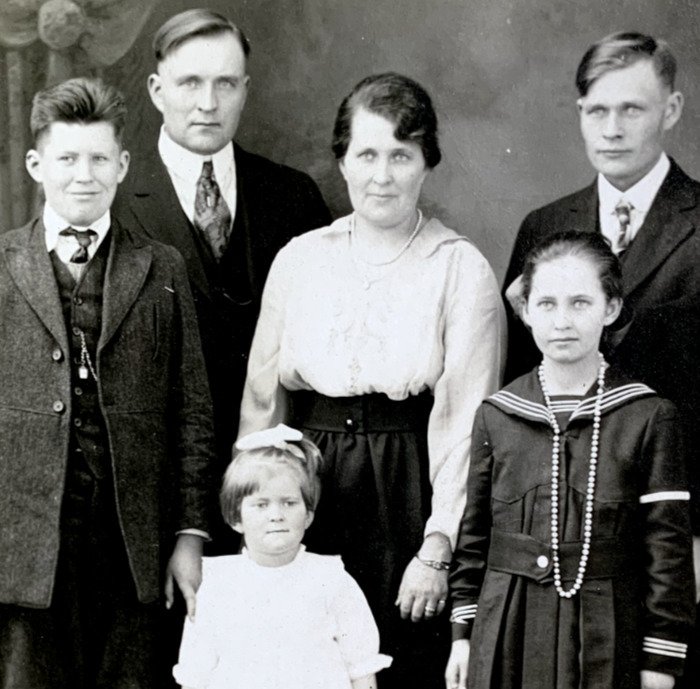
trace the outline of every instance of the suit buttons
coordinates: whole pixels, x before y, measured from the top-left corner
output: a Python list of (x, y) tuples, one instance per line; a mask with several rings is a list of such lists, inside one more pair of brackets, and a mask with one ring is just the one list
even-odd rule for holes
[(62, 413), (65, 409), (65, 405), (62, 401), (58, 400), (53, 402), (52, 408), (55, 413)]
[(549, 563), (549, 559), (548, 557), (544, 555), (539, 555), (536, 561), (537, 566), (542, 569), (546, 569), (548, 567)]
[(63, 353), (61, 349), (59, 348), (55, 348), (52, 352), (52, 359), (57, 362), (60, 362), (63, 358)]
[(81, 419), (79, 418), (75, 418), (73, 421), (73, 425), (77, 428), (78, 428), (82, 427), (83, 423)]
[(84, 302), (83, 303), (83, 298), (79, 296), (75, 296), (73, 300), (73, 303), (79, 306), (81, 306)]
[(345, 421), (345, 426), (347, 431), (353, 431), (355, 428), (355, 423), (353, 419), (348, 417)]
[(72, 332), (75, 336), (80, 336), (82, 331), (81, 330), (79, 327), (73, 325)]

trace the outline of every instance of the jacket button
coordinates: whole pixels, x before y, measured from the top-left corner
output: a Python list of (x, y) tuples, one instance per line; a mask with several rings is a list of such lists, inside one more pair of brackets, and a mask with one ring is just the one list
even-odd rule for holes
[(82, 427), (82, 420), (79, 418), (75, 418), (73, 422), (74, 426), (78, 428)]
[(543, 569), (547, 568), (549, 564), (549, 560), (547, 556), (543, 555), (539, 555), (536, 561), (538, 567), (542, 569)]
[(63, 354), (60, 348), (55, 348), (52, 352), (52, 359), (57, 362), (61, 361), (63, 357)]
[(83, 304), (83, 298), (79, 296), (75, 296), (73, 300), (74, 304), (78, 305), (79, 306)]
[(53, 411), (57, 413), (61, 413), (65, 410), (65, 406), (63, 402), (59, 400), (58, 400), (53, 403), (52, 407)]

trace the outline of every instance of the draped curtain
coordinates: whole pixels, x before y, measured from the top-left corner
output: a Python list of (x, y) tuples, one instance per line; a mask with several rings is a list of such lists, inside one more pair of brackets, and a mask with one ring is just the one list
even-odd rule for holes
[(5, 136), (0, 136), (0, 232), (21, 225), (29, 219), (37, 207), (36, 186), (25, 171), (24, 156), (32, 144), (28, 124), (32, 97), (37, 90), (75, 76), (100, 76), (103, 69), (117, 62), (129, 49), (143, 27), (157, 0), (0, 0), (0, 127), (4, 127)]

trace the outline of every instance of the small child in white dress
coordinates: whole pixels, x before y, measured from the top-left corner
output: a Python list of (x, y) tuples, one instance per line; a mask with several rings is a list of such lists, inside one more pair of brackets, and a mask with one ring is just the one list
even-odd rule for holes
[(186, 619), (178, 664), (172, 670), (178, 684), (189, 689), (376, 689), (375, 673), (391, 664), (391, 657), (379, 653), (379, 633), (364, 595), (353, 578), (345, 571), (340, 557), (307, 553), (300, 541), (311, 523), (320, 493), (319, 468), (321, 453), (301, 432), (280, 424), (275, 428), (247, 435), (235, 444), (239, 452), (225, 473), (221, 495), (221, 506), (225, 520), (244, 537), (245, 549), (240, 555), (203, 558), (203, 582), (197, 594), (195, 620)]

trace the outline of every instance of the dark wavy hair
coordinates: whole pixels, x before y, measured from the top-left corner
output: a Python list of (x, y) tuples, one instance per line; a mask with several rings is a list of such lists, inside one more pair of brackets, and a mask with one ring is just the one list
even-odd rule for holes
[(522, 298), (526, 301), (530, 295), (534, 273), (539, 265), (564, 256), (574, 256), (588, 259), (597, 268), (603, 291), (608, 299), (618, 298), (622, 300), (623, 292), (622, 276), (620, 263), (617, 257), (613, 252), (608, 241), (602, 234), (590, 232), (568, 231), (554, 234), (533, 247), (526, 257), (522, 273)]
[(394, 136), (398, 141), (409, 141), (418, 144), (422, 151), (426, 165), (431, 170), (441, 161), (441, 153), (438, 142), (437, 117), (429, 95), (416, 81), (396, 73), (390, 72), (367, 77), (358, 83), (344, 99), (339, 108), (333, 129), (332, 150), (337, 160), (345, 158), (352, 134), (352, 119), (359, 107), (384, 117), (395, 125)]

